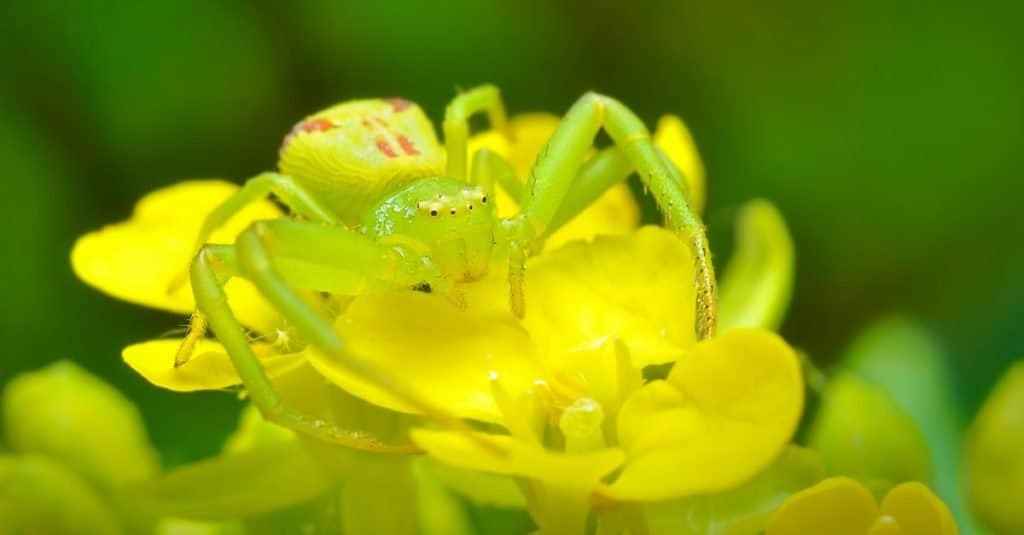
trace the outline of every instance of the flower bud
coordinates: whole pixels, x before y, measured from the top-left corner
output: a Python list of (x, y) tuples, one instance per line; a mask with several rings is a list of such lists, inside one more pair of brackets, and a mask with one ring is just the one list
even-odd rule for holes
[(0, 533), (44, 533), (58, 535), (85, 533), (99, 535), (117, 534), (122, 532), (109, 508), (78, 475), (54, 461), (43, 456), (27, 455), (23, 456), (0, 456)]
[(1021, 498), (1024, 494), (1024, 391), (1024, 362), (1019, 362), (1006, 373), (988, 397), (970, 428), (966, 443), (967, 482), (971, 504), (978, 516), (987, 526), (1000, 533), (1013, 534), (1024, 534), (1024, 510), (1021, 506)]
[(21, 374), (8, 383), (2, 397), (5, 437), (10, 448), (17, 453), (44, 455), (59, 461), (94, 483), (109, 488), (149, 478), (158, 471), (158, 457), (148, 439), (140, 414), (132, 403), (112, 387), (71, 362), (61, 361), (34, 372)]
[(851, 374), (842, 374), (832, 380), (823, 394), (822, 403), (808, 436), (809, 446), (821, 454), (830, 473), (854, 478), (865, 484), (880, 498), (895, 484), (906, 481), (930, 482), (932, 477), (931, 459), (924, 439), (914, 422), (885, 391)]

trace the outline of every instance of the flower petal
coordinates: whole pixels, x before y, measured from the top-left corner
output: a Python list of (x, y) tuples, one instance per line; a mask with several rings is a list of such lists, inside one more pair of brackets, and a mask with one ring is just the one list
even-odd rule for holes
[(870, 491), (852, 479), (841, 477), (827, 479), (814, 486), (794, 494), (777, 510), (765, 529), (765, 535), (801, 535), (816, 534), (843, 535), (865, 535), (877, 516), (877, 505)]
[(901, 526), (892, 517), (884, 516), (876, 519), (868, 531), (867, 535), (907, 535)]
[(526, 284), (526, 315), (523, 322), (536, 343), (553, 355), (595, 346), (609, 339), (618, 338), (628, 347), (635, 367), (674, 361), (695, 340), (694, 329), (695, 298), (693, 261), (686, 247), (671, 233), (658, 227), (643, 227), (630, 236), (604, 237), (589, 244), (575, 243), (537, 258), (530, 264)]
[(825, 471), (823, 462), (813, 450), (791, 445), (786, 447), (772, 465), (745, 484), (729, 491), (675, 500), (654, 502), (645, 505), (650, 532), (654, 534), (749, 535), (761, 533), (769, 519), (788, 497), (824, 479)]
[(525, 500), (517, 485), (515, 480), (507, 476), (467, 469), (440, 462), (429, 456), (421, 456), (419, 460), (419, 468), (433, 479), (437, 479), (445, 488), (458, 494), (478, 506), (503, 508), (508, 509), (524, 509), (526, 505)]
[(926, 486), (918, 482), (907, 482), (894, 487), (883, 500), (881, 506), (881, 514), (893, 518), (899, 525), (905, 535), (956, 535), (957, 529), (951, 513), (947, 506)]
[(509, 436), (478, 433), (478, 437), (493, 444), (497, 451), (489, 451), (467, 436), (453, 432), (418, 429), (412, 431), (413, 441), (433, 457), (445, 463), (473, 470), (524, 477), (565, 487), (593, 486), (602, 477), (618, 467), (625, 458), (621, 449), (610, 448), (582, 454), (567, 454), (546, 449), (541, 445), (515, 439)]
[[(77, 276), (85, 282), (114, 297), (138, 304), (173, 312), (188, 313), (196, 308), (188, 280), (174, 292), (167, 291), (172, 281), (188, 269), (195, 241), (205, 216), (239, 187), (217, 179), (184, 182), (150, 193), (139, 201), (130, 219), (82, 236), (75, 244), (71, 257), (72, 265)], [(252, 285), (236, 278), (225, 286), (232, 305), (242, 323), (266, 333), (279, 323), (278, 316), (260, 297)], [(210, 243), (229, 243), (254, 220), (278, 218), (282, 213), (267, 200), (251, 204), (211, 237)]]
[[(584, 533), (590, 506), (590, 501), (602, 477), (618, 467), (624, 458), (623, 452), (616, 447), (583, 453), (569, 454), (548, 450), (539, 444), (503, 435), (476, 434), (477, 442), (464, 435), (452, 432), (420, 430), (413, 430), (412, 439), (433, 457), (453, 465), (476, 470), (526, 478), (522, 487), (529, 500), (529, 511), (543, 533)], [(496, 452), (481, 447), (477, 440), (488, 441)]]
[(794, 249), (791, 237), (781, 214), (769, 201), (755, 200), (744, 205), (737, 216), (735, 250), (722, 279), (719, 306), (719, 330), (723, 332), (735, 327), (760, 327), (775, 330), (781, 325), (791, 297), (794, 277)]
[(674, 115), (667, 115), (660, 118), (653, 139), (656, 145), (662, 149), (668, 157), (679, 169), (686, 180), (689, 196), (693, 209), (698, 213), (703, 212), (705, 201), (705, 170), (692, 136), (685, 124), (680, 118)]
[(643, 373), (633, 366), (628, 350), (620, 339), (611, 339), (606, 342), (592, 347), (562, 354), (558, 356), (559, 369), (552, 376), (564, 390), (567, 398), (575, 400), (584, 397), (591, 399), (597, 403), (604, 415), (603, 429), (606, 436), (616, 436), (618, 410), (626, 398), (643, 385)]
[(566, 224), (549, 236), (545, 242), (546, 250), (553, 250), (573, 241), (591, 241), (597, 236), (627, 234), (637, 228), (640, 222), (640, 212), (633, 194), (625, 182), (612, 187), (600, 196), (595, 201)]
[[(491, 394), (491, 376), (496, 373), (511, 392), (522, 392), (535, 380), (544, 377), (543, 369), (534, 357), (534, 350), (528, 336), (509, 312), (480, 313), (472, 309), (462, 311), (442, 297), (416, 292), (404, 291), (365, 295), (355, 299), (338, 320), (335, 327), (352, 352), (363, 360), (388, 373), (390, 379), (411, 388), (425, 400), (455, 416), (500, 422), (500, 414)], [(338, 362), (317, 351), (308, 351), (311, 362), (320, 373), (345, 390), (371, 403), (402, 412), (417, 412), (392, 394), (381, 389), (373, 380), (354, 373), (342, 362)]]
[[(190, 361), (179, 367), (174, 367), (174, 356), (181, 343), (181, 339), (160, 339), (132, 345), (123, 350), (122, 357), (130, 367), (156, 386), (174, 391), (185, 392), (204, 390), (217, 390), (241, 384), (240, 379), (225, 348), (217, 342), (208, 339), (200, 340)], [(268, 376), (275, 377), (295, 368), (305, 361), (304, 353), (278, 354), (269, 345), (254, 345), (254, 350), (261, 359)]]
[(624, 403), (619, 416), (619, 441), (629, 454), (629, 460), (620, 476), (610, 487), (613, 495), (625, 500), (664, 499), (729, 489), (743, 483), (770, 464), (778, 455), (795, 430), (803, 406), (803, 388), (799, 362), (794, 350), (775, 334), (764, 330), (736, 329), (699, 344), (676, 363), (668, 378), (648, 383)]

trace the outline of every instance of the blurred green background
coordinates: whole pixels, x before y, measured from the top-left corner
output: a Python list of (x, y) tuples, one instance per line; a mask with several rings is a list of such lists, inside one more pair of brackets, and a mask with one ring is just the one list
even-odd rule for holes
[(227, 177), (237, 181), (274, 166), (280, 139), (300, 117), (334, 102), (364, 96), (403, 96), (420, 102), (435, 120), (457, 88), (490, 81), (501, 86), (510, 112), (545, 110), (562, 113), (580, 93), (593, 88), (619, 97), (651, 123), (663, 112), (680, 113), (692, 128), (708, 168), (710, 202), (707, 216), (720, 266), (728, 254), (732, 217), (740, 202), (759, 195), (775, 201), (789, 220), (798, 248), (796, 296), (783, 332), (824, 364), (841, 353), (860, 326), (882, 313), (900, 312), (922, 319), (948, 348), (958, 381), (956, 396), (970, 412), (1011, 359), (1024, 354), (1024, 236), (1021, 143), (1024, 138), (1024, 32), (1018, 31), (1024, 4), (1009, 2), (797, 2), (615, 3), (602, 1), (452, 2), (443, 11), (417, 2), (262, 2), (180, 0), (176, 2), (6, 2), (0, 9), (0, 183), (2, 274), (0, 285), (0, 380), (59, 358), (72, 358), (138, 400), (167, 465), (213, 453), (234, 421), (240, 404), (227, 393), (180, 395), (152, 388), (120, 362), (120, 348), (179, 326), (183, 319), (116, 302), (74, 280), (67, 257), (76, 236), (128, 216), (134, 201), (147, 191), (190, 177)]

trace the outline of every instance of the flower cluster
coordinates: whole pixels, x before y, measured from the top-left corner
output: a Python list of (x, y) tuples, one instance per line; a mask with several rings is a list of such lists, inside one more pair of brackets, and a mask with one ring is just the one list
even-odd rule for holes
[[(885, 469), (852, 457), (844, 433), (863, 430), (834, 424), (860, 402), (885, 410), (901, 429), (915, 425), (884, 391), (857, 378), (820, 382), (820, 374), (778, 334), (793, 282), (793, 247), (781, 215), (766, 201), (749, 202), (738, 219), (735, 251), (722, 279), (719, 334), (701, 342), (694, 337), (694, 262), (689, 249), (665, 229), (640, 225), (640, 211), (626, 184), (614, 187), (546, 241), (544, 252), (529, 260), (525, 292), (528, 306), (522, 319), (510, 313), (503, 270), (460, 288), (464, 303), (412, 290), (325, 297), (334, 328), (352, 352), (457, 425), (442, 425), (401, 396), (310, 346), (245, 280), (232, 279), (226, 287), (229, 301), (250, 334), (252, 348), (285, 400), (319, 419), (382, 443), (401, 444), (426, 455), (369, 453), (326, 445), (265, 423), (251, 408), (222, 456), (155, 477), (138, 488), (137, 497), (158, 516), (200, 519), (252, 518), (326, 499), (335, 504), (333, 520), (316, 526), (346, 532), (469, 533), (474, 530), (465, 509), (473, 504), (525, 509), (543, 533), (639, 533), (749, 533), (956, 534), (950, 510), (923, 484), (904, 481), (929, 478), (927, 460), (921, 470)], [(73, 249), (72, 264), (80, 279), (118, 298), (176, 313), (191, 313), (195, 307), (188, 284), (169, 291), (189, 261), (203, 218), (238, 187), (216, 179), (177, 184), (142, 198), (130, 219), (82, 237)], [(131, 345), (123, 351), (125, 363), (156, 386), (177, 391), (238, 389), (241, 382), (225, 349), (215, 339), (199, 339), (190, 362), (174, 365), (181, 338), (163, 338)], [(559, 121), (551, 115), (513, 117), (506, 132), (487, 131), (470, 139), (470, 151), (488, 149), (508, 159), (520, 181)], [(684, 175), (693, 205), (704, 206), (704, 170), (689, 133), (677, 117), (662, 118), (653, 139)], [(273, 202), (259, 201), (246, 208), (213, 236), (211, 243), (229, 243), (252, 222), (285, 216)], [(808, 388), (821, 407), (796, 446)], [(913, 430), (904, 441), (890, 441), (893, 451), (918, 455), (922, 442)], [(510, 214), (516, 206), (500, 189), (496, 200), (499, 214)]]

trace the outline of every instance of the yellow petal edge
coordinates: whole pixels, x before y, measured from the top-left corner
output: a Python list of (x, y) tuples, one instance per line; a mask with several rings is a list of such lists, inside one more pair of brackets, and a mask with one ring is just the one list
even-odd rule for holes
[[(188, 313), (195, 309), (189, 282), (172, 292), (168, 291), (171, 282), (187, 270), (201, 224), (210, 211), (239, 188), (235, 184), (218, 180), (198, 180), (179, 183), (147, 194), (138, 202), (130, 219), (87, 234), (78, 239), (72, 251), (71, 261), (75, 274), (86, 283), (112, 296), (132, 303), (177, 313)], [(245, 281), (235, 279), (226, 284), (229, 299), (242, 324), (268, 332), (279, 322), (277, 316), (259, 296), (254, 287)], [(226, 225), (212, 236), (211, 243), (229, 243), (253, 221), (281, 217), (281, 212), (268, 201), (260, 201), (247, 206)]]

